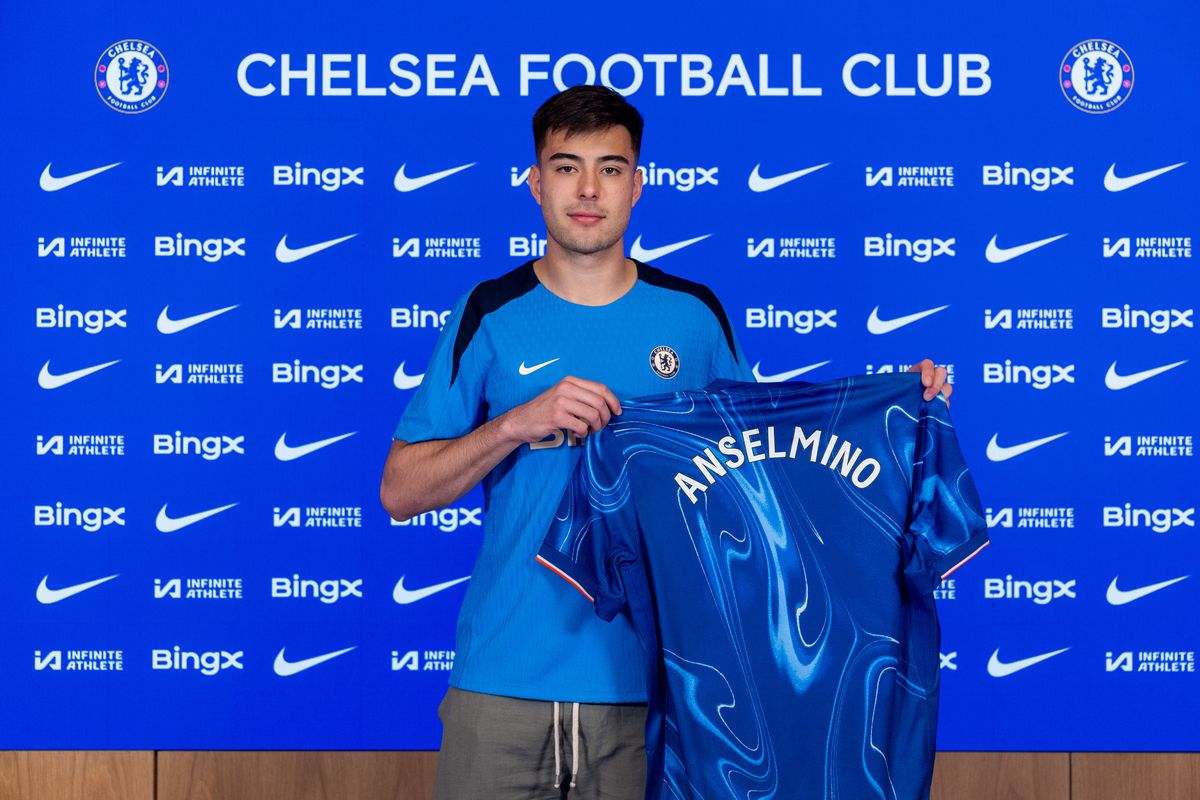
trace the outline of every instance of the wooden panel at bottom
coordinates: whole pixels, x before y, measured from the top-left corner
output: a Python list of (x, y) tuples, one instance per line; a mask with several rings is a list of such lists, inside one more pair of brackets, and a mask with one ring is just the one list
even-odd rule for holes
[[(0, 751), (0, 798), (7, 800), (352, 800), (429, 800), (436, 766), (436, 752), (159, 752), (157, 794), (154, 785), (154, 752), (62, 751)], [(1174, 800), (1200, 797), (1200, 754), (1095, 753), (939, 753), (936, 764), (932, 800), (1129, 800)]]
[[(391, 800), (429, 800), (436, 767), (436, 752), (159, 752), (158, 800)], [(932, 800), (1069, 800), (1069, 756), (1065, 753), (940, 753), (936, 762)]]
[(1069, 753), (1014, 753), (950, 752), (937, 754), (931, 800), (1070, 800), (1070, 774)]
[(154, 752), (148, 751), (0, 751), (0, 797), (4, 800), (153, 800)]
[(1130, 753), (1075, 753), (1072, 757), (1072, 782), (1075, 798), (1090, 800), (1175, 800), (1200, 798), (1200, 754)]
[(160, 751), (158, 755), (158, 800), (426, 800), (430, 798), (436, 766), (436, 752), (332, 752), (318, 751), (260, 752), (256, 751), (180, 752)]

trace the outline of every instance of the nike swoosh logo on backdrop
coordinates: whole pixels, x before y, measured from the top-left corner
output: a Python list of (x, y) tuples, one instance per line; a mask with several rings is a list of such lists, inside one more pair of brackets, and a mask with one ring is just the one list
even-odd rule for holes
[(156, 527), (159, 532), (168, 533), (176, 531), (236, 506), (236, 502), (180, 517), (172, 518), (167, 513), (167, 504), (163, 505), (156, 517)]
[(1175, 368), (1187, 362), (1186, 359), (1169, 364), (1125, 375), (1118, 374), (1116, 370), (1116, 360), (1110, 364), (1105, 376), (1105, 386), (1111, 390), (1121, 390), (1132, 386)]
[(168, 314), (169, 305), (163, 308), (157, 320), (157, 330), (163, 334), (174, 334), (234, 309), (239, 306), (235, 304), (230, 306), (178, 319), (171, 319)]
[(993, 235), (986, 247), (985, 256), (987, 261), (995, 264), (1007, 262), (1067, 236), (1067, 233), (1058, 235), (1012, 247), (1002, 248), (997, 245), (997, 236)]
[(39, 386), (44, 389), (55, 389), (99, 371), (119, 362), (119, 359), (65, 373), (57, 374), (51, 373), (48, 360), (42, 367), (39, 373), (38, 380)]
[(43, 604), (52, 604), (68, 598), (118, 577), (118, 573), (109, 576), (57, 589), (52, 589), (47, 586), (48, 575), (43, 577), (36, 590), (36, 600)]
[(393, 381), (396, 389), (406, 390), (418, 387), (421, 383), (425, 373), (409, 375), (404, 372), (405, 362), (401, 362), (394, 375)]
[(40, 176), (39, 183), (40, 188), (47, 192), (58, 191), (85, 180), (93, 176), (104, 172), (121, 164), (123, 162), (116, 162), (100, 167), (64, 176), (56, 177), (50, 173), (51, 163), (47, 164)]
[(888, 320), (881, 320), (878, 315), (879, 307), (877, 306), (873, 309), (867, 321), (867, 328), (870, 333), (880, 335), (888, 333), (948, 308), (949, 304), (948, 304)]
[(642, 248), (640, 235), (636, 238), (631, 248), (630, 257), (636, 260), (647, 262), (662, 257), (707, 238), (713, 234), (707, 234), (698, 237), (651, 249)]
[(754, 192), (766, 192), (771, 190), (828, 166), (831, 162), (821, 164), (772, 177), (765, 178), (760, 175), (760, 164), (755, 165), (748, 179), (748, 188)]
[(291, 676), (306, 670), (344, 654), (356, 648), (356, 645), (343, 649), (297, 661), (289, 662), (285, 657), (284, 653), (286, 648), (281, 648), (274, 661), (273, 668), (276, 675), (283, 677)]
[(1168, 166), (1124, 177), (1120, 177), (1115, 174), (1115, 162), (1109, 167), (1104, 177), (1104, 187), (1111, 192), (1119, 192), (1147, 181), (1185, 165), (1186, 161)]
[(780, 382), (787, 381), (793, 378), (830, 363), (830, 359), (791, 370), (771, 375), (764, 375), (759, 372), (760, 362), (756, 362), (752, 369), (752, 373), (757, 382), (765, 383)]
[(526, 366), (523, 360), (519, 366), (519, 374), (523, 376), (534, 372), (559, 360), (562, 357), (558, 357), (551, 359), (529, 367)]
[(279, 461), (289, 461), (297, 459), (356, 434), (356, 431), (297, 446), (290, 446), (285, 443), (286, 432), (281, 435), (275, 446), (274, 455)]
[(1118, 576), (1113, 579), (1106, 592), (1106, 600), (1111, 605), (1123, 605), (1134, 601), (1187, 579), (1190, 576), (1186, 575), (1171, 579), (1129, 590), (1122, 590), (1118, 588), (1117, 583)]
[(998, 649), (994, 651), (989, 660), (987, 670), (992, 677), (999, 678), (1008, 676), (1065, 652), (1071, 648), (1064, 648), (1056, 650), (1011, 662), (1002, 662), (999, 658), (999, 653)]
[(469, 580), (470, 576), (455, 579), (419, 589), (409, 590), (404, 587), (404, 576), (402, 576), (395, 585), (393, 593), (393, 599), (398, 604), (412, 604), (465, 581)]
[(275, 253), (277, 260), (282, 263), (291, 263), (302, 259), (346, 241), (358, 235), (357, 233), (294, 249), (289, 247), (286, 243), (287, 235), (283, 236), (277, 245)]
[(987, 446), (986, 454), (989, 460), (996, 462), (1008, 460), (1069, 434), (1068, 431), (1011, 446), (1001, 446), (998, 442), (998, 434), (994, 434)]
[(406, 164), (402, 164), (395, 174), (394, 181), (394, 189), (399, 192), (408, 192), (416, 190), (473, 166), (476, 162), (466, 164), (418, 177), (411, 178), (405, 175)]

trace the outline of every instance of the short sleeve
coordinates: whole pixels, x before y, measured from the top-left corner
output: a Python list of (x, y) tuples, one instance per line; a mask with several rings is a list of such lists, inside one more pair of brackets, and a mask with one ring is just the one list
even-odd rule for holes
[(975, 483), (962, 455), (944, 395), (938, 394), (933, 400), (920, 402), (913, 454), (913, 477), (910, 500), (909, 549), (905, 572), (914, 586), (924, 593), (935, 590), (942, 580), (985, 547), (989, 542), (987, 525)]
[(392, 437), (410, 442), (459, 437), (468, 433), (484, 421), (483, 385), (488, 361), (488, 346), (477, 324), (470, 321), (463, 325), (470, 295), (469, 291), (457, 300), (436, 342), (421, 383), (407, 405)]
[(609, 621), (628, 605), (625, 570), (637, 562), (637, 518), (630, 489), (628, 474), (623, 458), (617, 463), (604, 455), (606, 434), (610, 429), (606, 428), (585, 438), (581, 454), (568, 480), (546, 536), (535, 559), (569, 583), (594, 605), (595, 614)]
[(740, 342), (722, 307), (721, 318), (716, 320), (713, 348), (709, 375), (706, 382), (721, 379), (755, 382), (756, 378), (742, 350)]

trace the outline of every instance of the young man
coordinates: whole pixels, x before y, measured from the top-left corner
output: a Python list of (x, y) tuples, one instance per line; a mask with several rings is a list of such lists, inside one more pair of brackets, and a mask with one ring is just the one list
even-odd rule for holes
[[(628, 620), (599, 621), (590, 607), (564, 596), (562, 581), (533, 561), (576, 459), (578, 438), (601, 429), (621, 410), (619, 398), (701, 387), (716, 379), (755, 380), (720, 302), (707, 287), (624, 257), (623, 236), (643, 185), (637, 166), (643, 125), (641, 115), (617, 93), (604, 87), (576, 86), (548, 99), (533, 116), (535, 158), (528, 184), (547, 225), (545, 255), (475, 286), (456, 301), (423, 378), (396, 429), (381, 481), (380, 500), (393, 518), (402, 519), (453, 503), (482, 479), (486, 508), (482, 546), (458, 620), (455, 665), (439, 712), (444, 732), (435, 785), (437, 800), (556, 798), (642, 798), (644, 790), (645, 691), (640, 646)], [(928, 398), (952, 391), (944, 372), (927, 359), (919, 365)]]

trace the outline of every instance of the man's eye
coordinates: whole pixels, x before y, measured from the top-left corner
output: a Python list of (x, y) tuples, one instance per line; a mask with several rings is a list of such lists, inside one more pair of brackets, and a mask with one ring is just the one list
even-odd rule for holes
[(569, 169), (573, 169), (573, 166), (569, 165), (563, 165), (559, 167), (557, 171), (561, 172), (561, 171)]
[(608, 170), (612, 170), (612, 174), (620, 174), (620, 172), (619, 168), (615, 167), (607, 167), (604, 169)]

